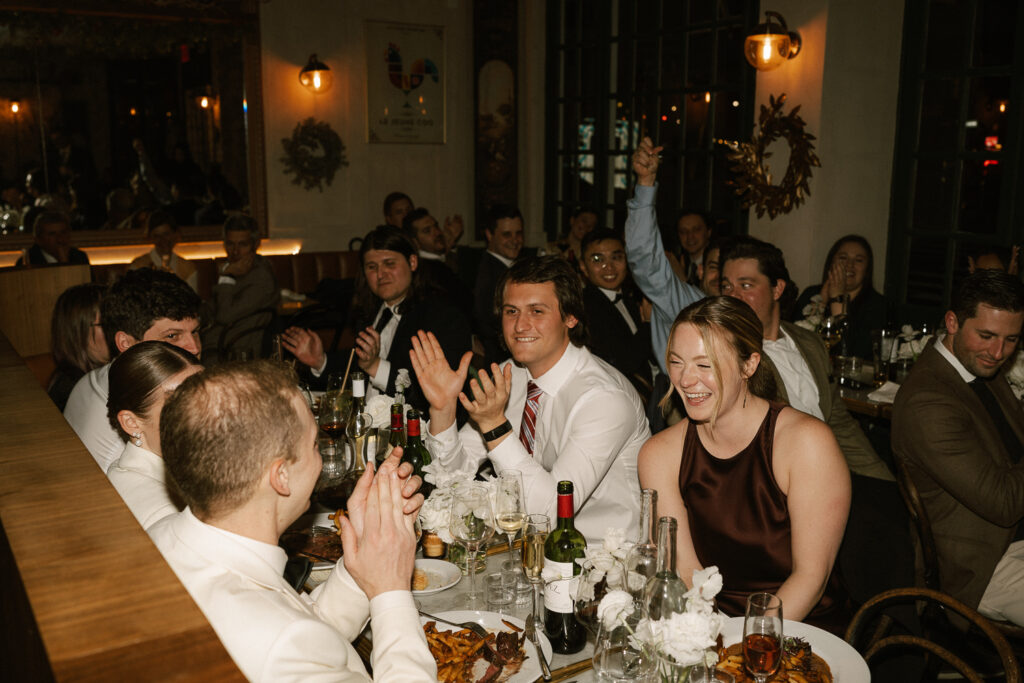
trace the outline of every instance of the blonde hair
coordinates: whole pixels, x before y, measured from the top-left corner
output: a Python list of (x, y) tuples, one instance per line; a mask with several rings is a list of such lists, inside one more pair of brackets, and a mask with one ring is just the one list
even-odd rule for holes
[[(700, 333), (716, 384), (721, 388), (722, 382), (721, 365), (717, 351), (721, 344), (732, 349), (737, 365), (742, 373), (742, 367), (755, 352), (763, 356), (763, 326), (752, 309), (744, 301), (726, 296), (715, 296), (700, 300), (682, 310), (674, 321), (669, 334), (669, 343), (666, 349), (666, 367), (671, 361), (671, 344), (678, 327), (683, 324), (692, 324)], [(760, 362), (752, 375), (747, 379), (748, 389), (754, 395), (771, 401), (776, 395), (777, 389), (773, 374)], [(721, 407), (722, 393), (717, 391), (710, 424), (713, 429)], [(659, 404), (663, 409), (667, 406), (676, 387), (672, 386)]]

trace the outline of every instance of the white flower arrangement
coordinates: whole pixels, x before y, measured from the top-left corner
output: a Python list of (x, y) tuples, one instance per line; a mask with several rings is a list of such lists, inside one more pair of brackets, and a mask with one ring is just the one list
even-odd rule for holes
[(575, 561), (582, 566), (591, 566), (584, 579), (577, 582), (575, 592), (572, 596), (574, 601), (587, 601), (594, 600), (597, 587), (603, 580), (607, 590), (626, 589), (624, 562), (634, 543), (625, 539), (626, 533), (624, 529), (607, 527), (602, 545), (589, 545), (584, 549), (585, 554), (583, 558), (579, 558)]
[(1006, 375), (1007, 380), (1018, 400), (1024, 400), (1024, 350), (1018, 350), (1012, 366)]
[[(423, 530), (437, 534), (445, 543), (452, 544), (454, 540), (449, 528), (450, 511), (456, 487), (462, 484), (472, 483), (484, 486), (488, 489), (493, 507), (496, 490), (493, 479), (482, 481), (474, 481), (474, 473), (459, 470), (449, 471), (436, 458), (423, 468), (424, 479), (436, 487), (425, 501), (420, 510), (418, 519)], [(476, 516), (484, 519), (487, 515), (481, 510)]]
[(809, 303), (802, 309), (803, 319), (795, 322), (797, 326), (816, 332), (821, 324), (824, 313), (824, 304), (820, 294), (815, 294), (811, 298)]
[(916, 360), (933, 336), (932, 334), (927, 334), (921, 330), (916, 330), (910, 325), (903, 325), (893, 350), (893, 354), (890, 360), (893, 361), (900, 359), (909, 359)]

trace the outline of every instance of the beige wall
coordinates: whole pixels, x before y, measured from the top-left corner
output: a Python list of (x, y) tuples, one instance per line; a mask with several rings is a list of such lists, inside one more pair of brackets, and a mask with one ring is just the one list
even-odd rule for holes
[[(883, 287), (894, 145), (903, 11), (903, 3), (886, 0), (779, 0), (772, 5), (803, 38), (802, 53), (778, 70), (757, 74), (757, 104), (767, 103), (769, 94), (787, 93), (787, 110), (799, 104), (809, 132), (817, 137), (817, 153), (822, 163), (810, 181), (811, 196), (799, 209), (770, 221), (766, 213), (760, 220), (751, 210), (750, 234), (777, 244), (784, 252), (791, 276), (801, 288), (819, 282), (825, 255), (836, 238), (849, 233), (863, 234), (873, 246), (875, 257), (874, 284), (880, 291)], [(772, 175), (779, 179), (786, 171), (780, 166)]]
[[(472, 4), (469, 0), (421, 1), (413, 0), (271, 0), (260, 5), (264, 103), (265, 109), (269, 231), (272, 238), (300, 238), (305, 250), (345, 249), (349, 240), (382, 223), (381, 204), (388, 191), (402, 190), (440, 219), (448, 214), (461, 213), (467, 223), (467, 233), (473, 224), (472, 45)], [(364, 21), (385, 20), (446, 27), (447, 145), (369, 144), (366, 140), (366, 63)], [(323, 193), (293, 185), (283, 171), (281, 138), (289, 137), (296, 123), (310, 116), (329, 122), (345, 144), (349, 166), (341, 168)], [(297, 74), (313, 51), (333, 70), (335, 81), (330, 91), (317, 97), (300, 86)]]

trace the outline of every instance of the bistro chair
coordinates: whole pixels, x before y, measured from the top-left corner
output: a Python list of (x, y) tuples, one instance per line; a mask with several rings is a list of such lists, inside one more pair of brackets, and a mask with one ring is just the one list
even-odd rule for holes
[(928, 660), (941, 662), (954, 669), (964, 678), (972, 683), (982, 683), (983, 676), (977, 669), (946, 647), (926, 637), (906, 634), (890, 635), (892, 620), (881, 612), (896, 604), (912, 603), (920, 609), (954, 613), (968, 622), (983, 635), (983, 639), (996, 653), (1002, 668), (1001, 673), (1006, 683), (1021, 683), (1022, 679), (1020, 665), (1009, 643), (992, 622), (959, 601), (941, 592), (927, 588), (901, 588), (884, 592), (868, 600), (856, 613), (845, 634), (845, 640), (860, 653), (869, 664), (881, 653), (890, 649), (906, 652), (918, 651)]

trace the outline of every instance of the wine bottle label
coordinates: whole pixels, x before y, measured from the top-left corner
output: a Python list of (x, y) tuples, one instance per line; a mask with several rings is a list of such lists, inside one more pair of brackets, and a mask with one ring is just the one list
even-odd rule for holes
[(545, 557), (545, 573), (555, 573), (562, 578), (549, 581), (545, 584), (544, 597), (545, 608), (551, 611), (561, 613), (573, 613), (573, 601), (572, 597), (575, 593), (578, 576), (573, 575), (574, 566), (572, 562), (566, 563), (553, 561)]
[(352, 383), (352, 393), (354, 398), (361, 397), (365, 397), (365, 380), (353, 378)]

